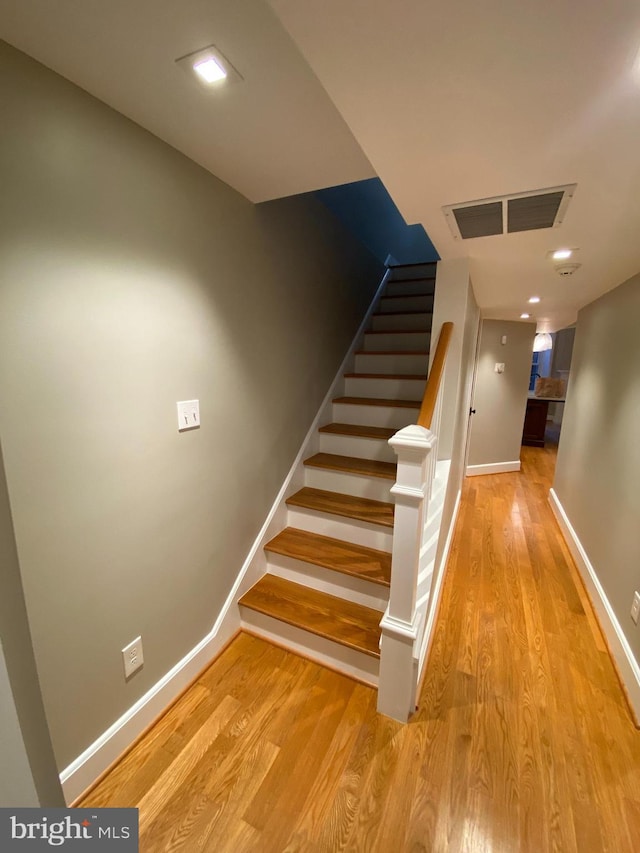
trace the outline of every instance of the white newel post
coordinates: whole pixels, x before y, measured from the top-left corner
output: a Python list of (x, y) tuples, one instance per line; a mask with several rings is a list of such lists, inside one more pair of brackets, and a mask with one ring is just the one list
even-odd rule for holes
[(419, 633), (419, 618), (416, 607), (420, 552), (434, 470), (436, 435), (425, 427), (411, 425), (402, 429), (389, 440), (398, 457), (396, 484), (390, 489), (395, 498), (395, 509), (390, 596), (388, 607), (381, 621), (381, 652), (378, 699), (378, 712), (405, 723), (415, 708), (417, 671), (414, 662), (414, 646)]

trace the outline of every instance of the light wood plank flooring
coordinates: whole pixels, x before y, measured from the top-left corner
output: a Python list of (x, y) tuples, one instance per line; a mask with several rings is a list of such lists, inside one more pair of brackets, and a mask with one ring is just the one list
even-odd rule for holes
[(330, 853), (347, 850), (368, 853), (496, 853), (560, 851), (631, 853), (640, 846), (640, 732), (635, 729), (593, 613), (546, 502), (555, 457), (552, 449), (523, 448), (523, 472), (467, 479), (426, 678), (415, 717), (405, 727), (375, 714), (375, 691), (243, 633), (150, 732), (86, 798), (82, 806), (140, 806), (141, 851), (215, 851), (219, 853)]

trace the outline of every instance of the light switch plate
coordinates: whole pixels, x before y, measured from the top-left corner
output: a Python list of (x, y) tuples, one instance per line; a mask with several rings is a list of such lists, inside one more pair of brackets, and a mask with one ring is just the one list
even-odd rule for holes
[(505, 364), (503, 363), (496, 363), (494, 369), (496, 373), (500, 374), (504, 373), (505, 369)]
[(185, 401), (177, 402), (178, 430), (183, 431), (194, 429), (200, 427), (200, 423), (199, 400), (191, 400)]

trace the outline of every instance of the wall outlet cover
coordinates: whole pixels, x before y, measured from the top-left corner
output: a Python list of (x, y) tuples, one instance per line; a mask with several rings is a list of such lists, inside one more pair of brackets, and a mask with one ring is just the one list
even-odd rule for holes
[(144, 659), (141, 635), (129, 644), (122, 650), (123, 660), (124, 665), (125, 679), (129, 678), (139, 669), (144, 665)]
[(631, 617), (634, 623), (637, 625), (640, 617), (640, 592), (636, 591), (634, 595), (631, 611)]
[(495, 363), (495, 367), (494, 370), (497, 374), (501, 374), (504, 373), (505, 369), (505, 363)]

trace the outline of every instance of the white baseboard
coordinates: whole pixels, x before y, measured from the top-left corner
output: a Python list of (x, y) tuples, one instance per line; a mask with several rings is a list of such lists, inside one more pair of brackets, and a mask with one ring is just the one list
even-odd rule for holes
[(262, 549), (265, 543), (284, 527), (285, 500), (297, 487), (303, 471), (303, 460), (309, 452), (309, 447), (334, 396), (381, 294), (389, 274), (388, 270), (382, 279), (370, 306), (334, 379), (260, 531), (210, 632), (146, 693), (70, 764), (59, 774), (66, 802), (70, 803), (77, 799), (164, 711), (208, 664), (212, 662), (226, 644), (242, 626), (237, 602), (244, 592), (257, 581), (267, 568)]
[(520, 460), (511, 461), (478, 465), (467, 466), (466, 471), (466, 476), (475, 476), (489, 474), (516, 472), (520, 471), (521, 465)]
[(608, 599), (595, 570), (570, 521), (555, 491), (551, 489), (549, 493), (550, 505), (558, 523), (563, 536), (581, 574), (618, 669), (619, 674), (624, 684), (629, 701), (634, 710), (636, 718), (640, 720), (640, 667), (626, 638), (616, 615)]
[(166, 709), (207, 665), (211, 662), (240, 627), (239, 615), (233, 620), (227, 618), (232, 596), (230, 595), (211, 632), (116, 721), (60, 774), (60, 778), (66, 802), (71, 803), (93, 784), (122, 754)]

